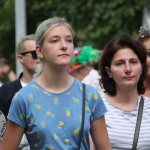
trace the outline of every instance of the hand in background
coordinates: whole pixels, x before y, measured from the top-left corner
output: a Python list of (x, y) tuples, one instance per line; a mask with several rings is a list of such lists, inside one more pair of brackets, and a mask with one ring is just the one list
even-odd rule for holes
[(8, 77), (10, 81), (14, 81), (16, 79), (16, 75), (14, 71), (12, 70), (10, 70), (8, 74)]

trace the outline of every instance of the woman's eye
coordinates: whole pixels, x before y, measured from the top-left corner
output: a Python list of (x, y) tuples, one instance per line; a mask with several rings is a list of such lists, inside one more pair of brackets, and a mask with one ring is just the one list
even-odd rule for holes
[(137, 63), (136, 61), (134, 61), (130, 63), (134, 64), (138, 64)]
[(136, 65), (140, 62), (138, 60), (132, 59), (134, 60), (130, 60), (130, 64), (132, 65)]
[(118, 66), (120, 66), (124, 63), (119, 62), (115, 65)]
[(50, 42), (55, 43), (59, 40), (54, 39), (56, 40), (53, 40)]
[(150, 57), (150, 53), (147, 53), (147, 56)]
[(72, 43), (72, 39), (67, 39), (68, 44), (69, 43)]

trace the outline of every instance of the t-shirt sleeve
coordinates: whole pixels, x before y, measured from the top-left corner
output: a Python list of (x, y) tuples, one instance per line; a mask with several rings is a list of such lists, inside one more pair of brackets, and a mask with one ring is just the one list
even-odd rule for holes
[(86, 94), (87, 100), (88, 102), (89, 100), (89, 107), (91, 111), (91, 121), (94, 121), (98, 119), (104, 115), (107, 111), (107, 110), (103, 101), (99, 93), (95, 88), (91, 87), (87, 90)]
[(18, 91), (14, 96), (12, 100), (12, 101), (9, 111), (7, 118), (13, 122), (24, 128), (26, 127), (25, 124), (25, 104), (21, 96), (20, 95)]

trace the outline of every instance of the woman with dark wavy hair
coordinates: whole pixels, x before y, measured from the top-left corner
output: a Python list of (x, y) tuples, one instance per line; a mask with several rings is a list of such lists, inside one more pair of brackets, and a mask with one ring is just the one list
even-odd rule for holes
[[(150, 135), (150, 119), (150, 98), (140, 96), (145, 92), (144, 84), (143, 83), (145, 79), (147, 71), (146, 60), (146, 50), (144, 46), (139, 42), (130, 38), (128, 35), (124, 35), (117, 40), (112, 41), (107, 44), (102, 54), (99, 65), (100, 76), (101, 76), (100, 82), (101, 86), (105, 89), (105, 92), (101, 92), (101, 96), (108, 110), (105, 116), (107, 128), (109, 135), (112, 150), (129, 150), (134, 149), (138, 150), (141, 149), (145, 150), (150, 148), (150, 141), (149, 143)], [(138, 110), (142, 116), (141, 121), (141, 126), (138, 120), (139, 126), (139, 133), (136, 125), (137, 119), (140, 115), (138, 115)], [(141, 109), (139, 110), (139, 107), (143, 108), (143, 115)], [(136, 134), (134, 133), (136, 129)]]

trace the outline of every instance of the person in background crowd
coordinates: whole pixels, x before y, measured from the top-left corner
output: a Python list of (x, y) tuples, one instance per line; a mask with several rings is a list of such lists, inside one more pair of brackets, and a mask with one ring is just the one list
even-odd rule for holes
[(139, 42), (143, 43), (147, 51), (147, 63), (148, 71), (146, 75), (146, 79), (144, 80), (145, 92), (145, 93), (141, 95), (145, 96), (150, 97), (150, 30), (148, 28), (144, 27), (140, 27), (140, 31), (139, 31), (140, 33), (137, 39)]
[[(4, 58), (0, 58), (0, 79), (4, 79), (5, 77), (8, 73), (10, 69), (10, 65), (6, 59)], [(4, 85), (3, 84), (0, 80), (0, 86)]]
[[(14, 95), (17, 92), (23, 87), (25, 87), (33, 78), (33, 74), (35, 73), (35, 69), (37, 68), (39, 64), (39, 59), (38, 61), (37, 56), (35, 48), (36, 47), (35, 40), (35, 36), (33, 35), (28, 35), (24, 37), (18, 42), (16, 49), (17, 49), (17, 58), (20, 62), (21, 63), (23, 68), (23, 72), (22, 72), (17, 80), (10, 82), (1, 86), (0, 89), (0, 111), (5, 115), (3, 116), (7, 117), (10, 106)], [(27, 143), (25, 136), (23, 136), (20, 147)]]
[[(11, 67), (7, 59), (3, 57), (1, 57), (0, 60), (0, 79), (4, 79), (6, 76), (7, 74), (9, 81), (14, 81), (16, 78), (16, 76), (13, 70), (11, 70)], [(0, 82), (0, 86), (4, 83)]]
[(99, 85), (99, 81), (100, 77), (97, 70), (94, 69), (93, 64), (95, 64), (97, 63), (100, 56), (100, 51), (97, 49), (95, 49), (91, 46), (84, 46), (82, 47), (76, 47), (74, 50), (74, 56), (69, 66), (69, 71), (71, 75), (79, 80), (83, 83), (88, 84), (92, 86), (99, 91), (101, 91), (101, 87)]
[[(107, 44), (101, 56), (99, 64), (99, 68), (101, 77), (100, 82), (106, 91), (100, 93), (103, 100), (108, 111), (105, 115), (105, 118), (112, 150), (129, 150), (133, 149), (140, 150), (148, 150), (150, 147), (150, 141), (149, 143), (150, 135), (150, 98), (146, 97), (142, 97), (141, 94), (144, 94), (145, 90), (143, 83), (145, 79), (147, 71), (146, 59), (147, 53), (145, 48), (141, 42), (131, 39), (129, 36), (125, 35), (116, 40), (112, 41)], [(141, 120), (141, 125), (139, 131), (139, 138), (137, 133), (137, 131), (135, 135), (135, 130), (138, 131), (136, 126), (139, 108), (143, 108), (143, 112)], [(137, 146), (134, 137), (138, 139), (137, 142)], [(142, 112), (140, 110), (140, 115)]]
[[(68, 65), (70, 64), (73, 54), (74, 47), (73, 40), (74, 33), (70, 25), (62, 18), (55, 17), (43, 21), (38, 27), (35, 34), (36, 38), (36, 50), (38, 55), (42, 62), (42, 64), (35, 75), (35, 80), (31, 81), (28, 85), (15, 94), (8, 115), (8, 124), (3, 143), (2, 150), (16, 149), (23, 134), (25, 132), (30, 145), (30, 149), (39, 149), (41, 150), (54, 149), (58, 150), (77, 149), (89, 150), (89, 130), (91, 133), (96, 149), (101, 150), (111, 150), (105, 122), (104, 115), (107, 111), (98, 91), (89, 85), (85, 85), (86, 90), (85, 93), (85, 108), (82, 102), (82, 92), (83, 90), (82, 83), (68, 74)], [(84, 120), (83, 136), (80, 135), (81, 125)], [(85, 113), (85, 119), (82, 120), (82, 106)], [(81, 145), (78, 144), (81, 136)]]

